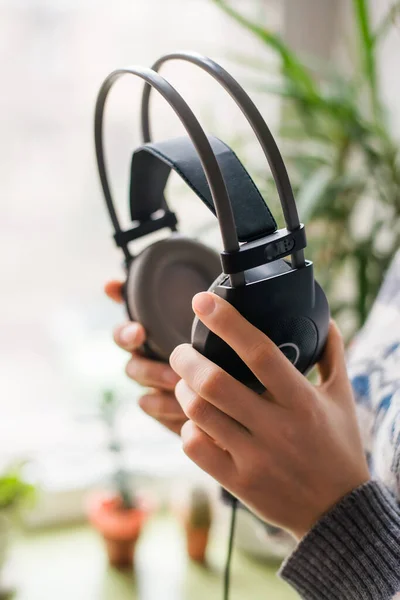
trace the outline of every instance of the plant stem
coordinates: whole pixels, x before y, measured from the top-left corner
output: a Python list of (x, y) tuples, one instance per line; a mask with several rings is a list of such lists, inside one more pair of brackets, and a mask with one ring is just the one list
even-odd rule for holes
[(369, 0), (353, 0), (353, 4), (355, 16), (355, 21), (358, 29), (359, 39), (359, 49), (361, 56), (362, 67), (369, 90), (372, 113), (376, 121), (379, 122), (381, 118), (381, 107), (378, 90), (378, 86), (376, 65), (375, 38), (371, 26), (369, 10)]

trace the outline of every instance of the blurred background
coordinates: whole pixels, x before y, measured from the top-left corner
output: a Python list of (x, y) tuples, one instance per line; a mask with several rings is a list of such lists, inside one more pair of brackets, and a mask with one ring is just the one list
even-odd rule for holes
[[(309, 256), (315, 261), (319, 278), (329, 295), (332, 309), (349, 341), (364, 322), (400, 238), (400, 166), (399, 162), (400, 102), (400, 6), (391, 0), (129, 0), (0, 0), (0, 201), (1, 305), (0, 318), (0, 568), (0, 596), (13, 592), (18, 600), (83, 599), (95, 600), (158, 599), (220, 598), (228, 513), (218, 500), (218, 488), (182, 455), (179, 440), (142, 414), (135, 403), (141, 390), (124, 376), (126, 357), (112, 342), (112, 328), (126, 317), (121, 307), (112, 304), (101, 291), (106, 279), (123, 277), (121, 254), (115, 248), (98, 181), (93, 146), (93, 113), (97, 91), (106, 75), (116, 67), (131, 64), (149, 65), (163, 53), (181, 49), (196, 50), (221, 62), (247, 88), (279, 141), (295, 190), (302, 220), (309, 224)], [(205, 73), (188, 64), (173, 62), (162, 70), (198, 114), (207, 131), (225, 139), (241, 157), (272, 208), (277, 209), (277, 198), (267, 166), (247, 123), (231, 100)], [(232, 598), (294, 598), (295, 594), (275, 578), (275, 572), (292, 543), (246, 514), (240, 515), (237, 539), (239, 550), (234, 567)], [(132, 150), (140, 143), (139, 112), (141, 83), (127, 77), (114, 88), (106, 112), (107, 159), (120, 214), (127, 218), (128, 171)], [(95, 529), (100, 528), (92, 491), (114, 490), (143, 498), (145, 515), (135, 558), (135, 574), (109, 567), (106, 548)], [(181, 229), (219, 248), (219, 233), (211, 216), (174, 177), (169, 184), (169, 199), (180, 215)], [(152, 102), (153, 131), (159, 139), (180, 135), (183, 129), (166, 104), (154, 96)], [(203, 547), (208, 539), (207, 569), (189, 543), (191, 529), (203, 531)]]

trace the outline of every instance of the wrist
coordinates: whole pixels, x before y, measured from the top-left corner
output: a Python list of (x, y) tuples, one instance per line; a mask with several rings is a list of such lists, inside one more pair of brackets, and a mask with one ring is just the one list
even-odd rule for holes
[(316, 507), (314, 511), (303, 519), (295, 524), (288, 532), (299, 542), (317, 525), (320, 520), (331, 512), (340, 503), (348, 496), (352, 494), (356, 490), (370, 481), (372, 480), (368, 471), (355, 480), (352, 485), (346, 488), (346, 490), (339, 495), (332, 497), (330, 501), (326, 503), (324, 507)]
[(342, 499), (329, 513), (325, 515), (301, 541), (292, 554), (286, 560), (280, 570), (280, 576), (297, 590), (302, 598), (351, 598), (358, 600), (369, 598), (390, 599), (395, 592), (400, 590), (400, 573), (398, 567), (398, 557), (400, 553), (400, 516), (399, 507), (396, 500), (385, 486), (377, 481), (370, 480)]

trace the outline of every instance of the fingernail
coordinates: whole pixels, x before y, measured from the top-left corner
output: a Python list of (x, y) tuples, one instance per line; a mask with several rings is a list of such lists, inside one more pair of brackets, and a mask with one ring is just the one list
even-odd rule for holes
[(193, 297), (193, 308), (196, 313), (207, 316), (213, 312), (215, 308), (215, 301), (211, 293), (202, 292)]
[(139, 327), (138, 324), (134, 323), (128, 323), (121, 331), (119, 336), (122, 344), (127, 345), (133, 344), (135, 342), (137, 335), (139, 331)]

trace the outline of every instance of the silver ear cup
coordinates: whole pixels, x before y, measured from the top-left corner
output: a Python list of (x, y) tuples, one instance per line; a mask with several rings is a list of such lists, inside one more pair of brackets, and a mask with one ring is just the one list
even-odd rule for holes
[(169, 238), (156, 243), (146, 248), (131, 264), (125, 290), (126, 301), (130, 317), (143, 325), (147, 333), (147, 344), (152, 353), (162, 360), (167, 361), (173, 349), (181, 343), (190, 342), (193, 317), (191, 302), (194, 294), (208, 289), (221, 270), (219, 255), (214, 251), (199, 242), (178, 235), (174, 235)]

